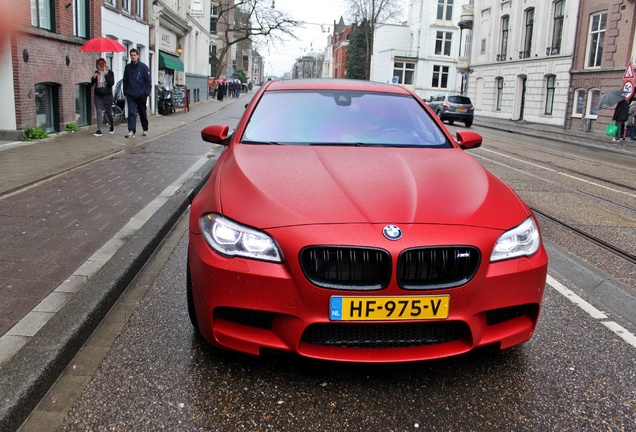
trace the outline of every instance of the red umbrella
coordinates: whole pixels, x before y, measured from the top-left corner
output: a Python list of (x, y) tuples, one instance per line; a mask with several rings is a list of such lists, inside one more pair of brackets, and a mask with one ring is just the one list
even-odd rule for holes
[(126, 48), (121, 44), (117, 41), (113, 39), (105, 37), (98, 37), (89, 40), (82, 45), (79, 51), (88, 52), (125, 52)]

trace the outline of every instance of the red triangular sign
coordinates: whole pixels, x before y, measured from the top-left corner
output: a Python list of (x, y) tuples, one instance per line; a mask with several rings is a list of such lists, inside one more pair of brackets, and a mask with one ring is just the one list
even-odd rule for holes
[(635, 75), (633, 65), (631, 61), (630, 61), (625, 71), (624, 78), (625, 79), (631, 79), (635, 78)]

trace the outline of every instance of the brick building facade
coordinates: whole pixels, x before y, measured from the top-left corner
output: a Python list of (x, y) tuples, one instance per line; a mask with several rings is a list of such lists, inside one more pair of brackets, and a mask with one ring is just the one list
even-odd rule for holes
[(595, 104), (600, 96), (611, 90), (622, 88), (624, 81), (623, 75), (629, 62), (635, 57), (634, 38), (636, 6), (634, 0), (581, 0), (579, 18), (578, 32), (576, 36), (577, 43), (572, 64), (570, 90), (568, 104), (569, 108), (567, 123), (568, 128), (581, 129), (603, 130), (611, 120), (614, 109), (595, 109)]
[[(0, 130), (12, 131), (17, 135), (26, 128), (36, 126), (41, 127), (48, 132), (58, 132), (64, 129), (67, 122), (82, 125), (90, 124), (93, 114), (90, 81), (99, 53), (88, 53), (80, 52), (80, 47), (89, 38), (101, 36), (101, 1), (86, 1), (73, 3), (84, 5), (84, 10), (75, 10), (72, 3), (42, 0), (12, 2), (10, 6), (16, 25), (15, 30), (10, 37), (10, 52), (1, 53), (12, 64), (13, 76), (13, 88), (15, 103), (15, 125), (0, 124)], [(32, 4), (38, 7), (32, 9)]]

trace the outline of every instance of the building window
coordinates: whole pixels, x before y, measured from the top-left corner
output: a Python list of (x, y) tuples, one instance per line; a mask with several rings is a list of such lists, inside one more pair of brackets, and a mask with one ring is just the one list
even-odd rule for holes
[(122, 10), (126, 12), (131, 13), (131, 0), (121, 0), (121, 6)]
[(588, 52), (587, 67), (592, 68), (601, 66), (602, 55), (607, 19), (607, 12), (600, 12), (602, 13), (595, 14), (591, 16), (588, 40)]
[(394, 63), (393, 76), (398, 78), (398, 84), (409, 85), (414, 85), (415, 62), (395, 61)]
[(509, 16), (503, 16), (501, 22), (501, 37), (500, 52), (497, 56), (497, 61), (505, 61), (507, 58), (508, 41), (509, 33)]
[(437, 31), (436, 34), (435, 55), (439, 55), (450, 56), (451, 52), (452, 32)]
[(216, 5), (211, 5), (210, 20), (210, 32), (211, 34), (215, 34), (217, 33), (218, 13), (218, 6)]
[(556, 76), (551, 75), (546, 78), (546, 96), (545, 115), (553, 115), (553, 107), (555, 90)]
[(585, 99), (586, 91), (583, 89), (579, 89), (574, 92), (574, 97), (573, 114), (572, 112), (573, 117), (582, 117), (585, 111)]
[(58, 90), (57, 85), (40, 83), (35, 85), (36, 122), (36, 126), (40, 127), (48, 133), (54, 133), (58, 131), (59, 127), (57, 118), (58, 108)]
[(434, 65), (433, 67), (432, 88), (440, 88), (444, 89), (448, 88), (448, 84), (449, 66)]
[(502, 107), (502, 98), (503, 94), (504, 78), (499, 76), (496, 80), (497, 87), (496, 98), (496, 109), (497, 111), (501, 111)]
[(453, 0), (437, 0), (437, 20), (452, 21), (453, 17)]
[(485, 38), (481, 40), (480, 54), (484, 54), (486, 53), (486, 49), (487, 39), (486, 40)]
[(73, 26), (74, 36), (75, 36), (87, 39), (89, 36), (89, 28), (88, 23), (90, 22), (89, 17), (89, 13), (88, 0), (73, 0)]
[(55, 31), (54, 0), (31, 0), (31, 22), (33, 26), (51, 31)]
[(143, 8), (144, 0), (135, 0), (135, 15), (143, 20), (144, 10)]
[[(75, 86), (75, 110), (76, 124), (79, 126), (85, 126), (90, 124), (91, 114), (91, 86), (87, 84), (79, 84)], [(98, 125), (97, 129), (101, 129), (100, 125)]]
[(554, 16), (553, 29), (552, 44), (549, 50), (548, 54), (553, 55), (560, 54), (560, 50), (562, 39), (562, 35), (564, 19), (564, 0), (560, 0), (554, 3)]
[(587, 113), (586, 117), (593, 118), (597, 118), (598, 114), (600, 98), (601, 97), (601, 93), (599, 89), (592, 89), (588, 91)]
[(532, 43), (534, 20), (534, 8), (531, 8), (526, 11), (525, 17), (525, 26), (524, 49), (520, 53), (519, 58), (529, 58), (531, 54), (532, 47)]

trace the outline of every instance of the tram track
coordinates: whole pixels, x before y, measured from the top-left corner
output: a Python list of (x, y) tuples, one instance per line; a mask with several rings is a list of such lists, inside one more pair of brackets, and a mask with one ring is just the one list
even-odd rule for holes
[(533, 212), (541, 217), (546, 219), (559, 226), (573, 233), (583, 239), (615, 255), (632, 264), (636, 265), (636, 255), (633, 254), (618, 247), (589, 233), (582, 230), (545, 212), (535, 208), (532, 208)]
[[(575, 179), (588, 186), (592, 185), (600, 189), (595, 192), (579, 188), (553, 178), (549, 178), (532, 171), (506, 162), (482, 155), (475, 155), (476, 158), (488, 163), (519, 174), (548, 184), (553, 187), (595, 202), (600, 206), (606, 208), (612, 208), (616, 211), (628, 215), (628, 219), (636, 222), (636, 209), (631, 204), (621, 203), (609, 197), (604, 193), (618, 194), (629, 199), (636, 198), (632, 191), (636, 189), (633, 186), (619, 182), (613, 182), (603, 178), (595, 178), (591, 182), (590, 175), (583, 173), (576, 173), (571, 168), (561, 167), (553, 163), (542, 162), (519, 154), (511, 155), (492, 150), (485, 150), (499, 156), (509, 158), (514, 161), (527, 164), (534, 168), (539, 167), (553, 173), (564, 176), (568, 179)], [(609, 253), (630, 266), (636, 265), (636, 254), (619, 246), (611, 241), (604, 239), (585, 230), (566, 220), (562, 217), (556, 216), (542, 209), (540, 204), (535, 203), (531, 205), (534, 213), (539, 217), (549, 222), (558, 229), (576, 236), (584, 242)], [(598, 226), (602, 225), (606, 221), (599, 221)]]

